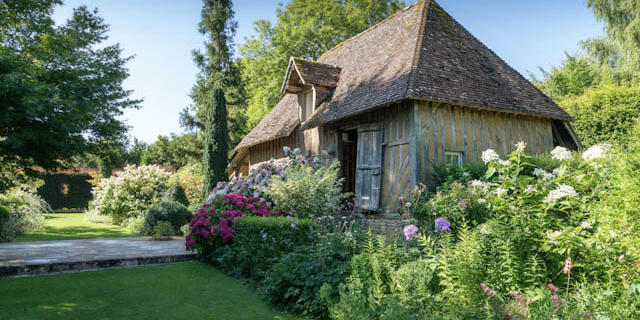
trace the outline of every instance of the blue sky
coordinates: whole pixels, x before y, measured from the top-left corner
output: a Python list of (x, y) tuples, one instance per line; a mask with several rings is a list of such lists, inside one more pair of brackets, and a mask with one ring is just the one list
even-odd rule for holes
[[(127, 64), (131, 76), (124, 83), (125, 88), (134, 91), (133, 97), (145, 99), (140, 110), (127, 110), (123, 117), (131, 128), (130, 135), (147, 142), (153, 142), (159, 134), (178, 133), (182, 131), (178, 124), (178, 114), (182, 108), (191, 104), (189, 93), (198, 70), (192, 61), (191, 50), (201, 47), (204, 39), (197, 31), (201, 6), (201, 0), (66, 0), (64, 6), (55, 9), (54, 18), (60, 24), (69, 17), (74, 7), (85, 5), (91, 8), (98, 8), (99, 14), (110, 26), (108, 43), (119, 42), (126, 55), (135, 55), (134, 59)], [(564, 58), (564, 52), (574, 53), (578, 48), (578, 41), (604, 34), (602, 24), (596, 21), (591, 11), (587, 9), (584, 0), (439, 0), (439, 4), (472, 33), (513, 67), (526, 76), (531, 72), (537, 73), (538, 65), (545, 68), (560, 64)], [(275, 22), (275, 11), (281, 0), (235, 0), (234, 5), (235, 15), (239, 25), (236, 37), (236, 44), (240, 44), (253, 33), (253, 20), (266, 19)], [(416, 2), (411, 0), (407, 4)]]

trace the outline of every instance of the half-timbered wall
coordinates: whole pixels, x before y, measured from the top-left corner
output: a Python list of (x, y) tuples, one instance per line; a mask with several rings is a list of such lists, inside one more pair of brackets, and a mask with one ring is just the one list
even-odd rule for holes
[(248, 154), (250, 167), (254, 167), (259, 164), (265, 161), (269, 161), (271, 159), (278, 159), (286, 157), (282, 148), (286, 146), (292, 149), (297, 148), (304, 148), (304, 143), (299, 128), (296, 128), (290, 136), (284, 137), (269, 141), (250, 147)]
[(410, 145), (412, 130), (410, 112), (413, 108), (413, 102), (404, 102), (375, 110), (371, 112), (361, 115), (356, 118), (349, 121), (342, 122), (339, 126), (343, 128), (351, 128), (356, 127), (360, 124), (375, 123), (382, 123), (383, 137), (382, 173), (380, 205), (383, 213), (392, 214), (394, 209), (399, 202), (399, 198), (403, 196), (407, 196), (409, 192), (415, 185), (415, 175), (412, 174), (412, 162), (410, 158)]
[(515, 142), (524, 141), (527, 145), (526, 152), (530, 154), (537, 154), (549, 152), (553, 147), (552, 120), (544, 118), (482, 110), (443, 103), (423, 101), (415, 101), (414, 116), (416, 151), (416, 172), (417, 180), (421, 182), (428, 182), (431, 177), (431, 168), (429, 160), (437, 164), (443, 163), (446, 151), (462, 152), (464, 161), (481, 161), (480, 157), (483, 151), (490, 148), (502, 155), (510, 153), (514, 148)]

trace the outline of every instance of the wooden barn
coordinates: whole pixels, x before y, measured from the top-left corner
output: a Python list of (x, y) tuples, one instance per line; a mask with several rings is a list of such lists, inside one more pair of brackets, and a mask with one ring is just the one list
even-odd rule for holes
[(341, 161), (346, 191), (355, 192), (356, 206), (369, 211), (392, 212), (399, 198), (420, 183), (430, 181), (432, 169), (430, 163), (457, 163), (479, 160), (482, 151), (491, 148), (502, 154), (510, 153), (519, 140), (527, 143), (527, 152), (533, 154), (548, 152), (555, 146), (560, 145), (575, 149), (580, 146), (569, 124), (570, 116), (459, 24), (434, 1), (424, 0), (410, 6), (363, 32), (343, 42), (325, 53), (316, 61), (292, 57), (282, 85), (283, 98), (274, 108), (238, 145), (230, 167), (231, 174), (247, 174), (249, 168), (272, 158), (283, 158), (283, 146), (303, 149), (306, 155), (317, 156), (328, 163), (334, 159)]

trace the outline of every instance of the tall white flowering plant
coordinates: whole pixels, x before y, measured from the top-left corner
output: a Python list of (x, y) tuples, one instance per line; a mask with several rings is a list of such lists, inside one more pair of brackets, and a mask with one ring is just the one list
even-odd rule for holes
[(93, 190), (94, 199), (91, 206), (98, 214), (111, 217), (115, 223), (121, 223), (130, 218), (136, 218), (140, 216), (154, 203), (160, 200), (168, 185), (168, 181), (170, 173), (158, 166), (154, 165), (146, 165), (144, 166), (126, 166), (123, 171), (117, 172), (112, 176), (101, 180)]

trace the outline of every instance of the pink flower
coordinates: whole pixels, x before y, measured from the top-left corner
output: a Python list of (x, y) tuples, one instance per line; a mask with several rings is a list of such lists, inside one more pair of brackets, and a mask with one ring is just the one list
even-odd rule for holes
[(552, 284), (548, 284), (547, 287), (551, 292), (555, 294), (556, 292), (557, 294), (558, 289)]
[(570, 258), (566, 258), (564, 262), (564, 266), (562, 272), (565, 274), (569, 274), (570, 271), (572, 267), (571, 261), (572, 262)]
[(417, 227), (415, 225), (412, 224), (405, 226), (404, 229), (403, 229), (405, 237), (407, 241), (411, 241), (412, 240), (414, 235), (419, 231)]

